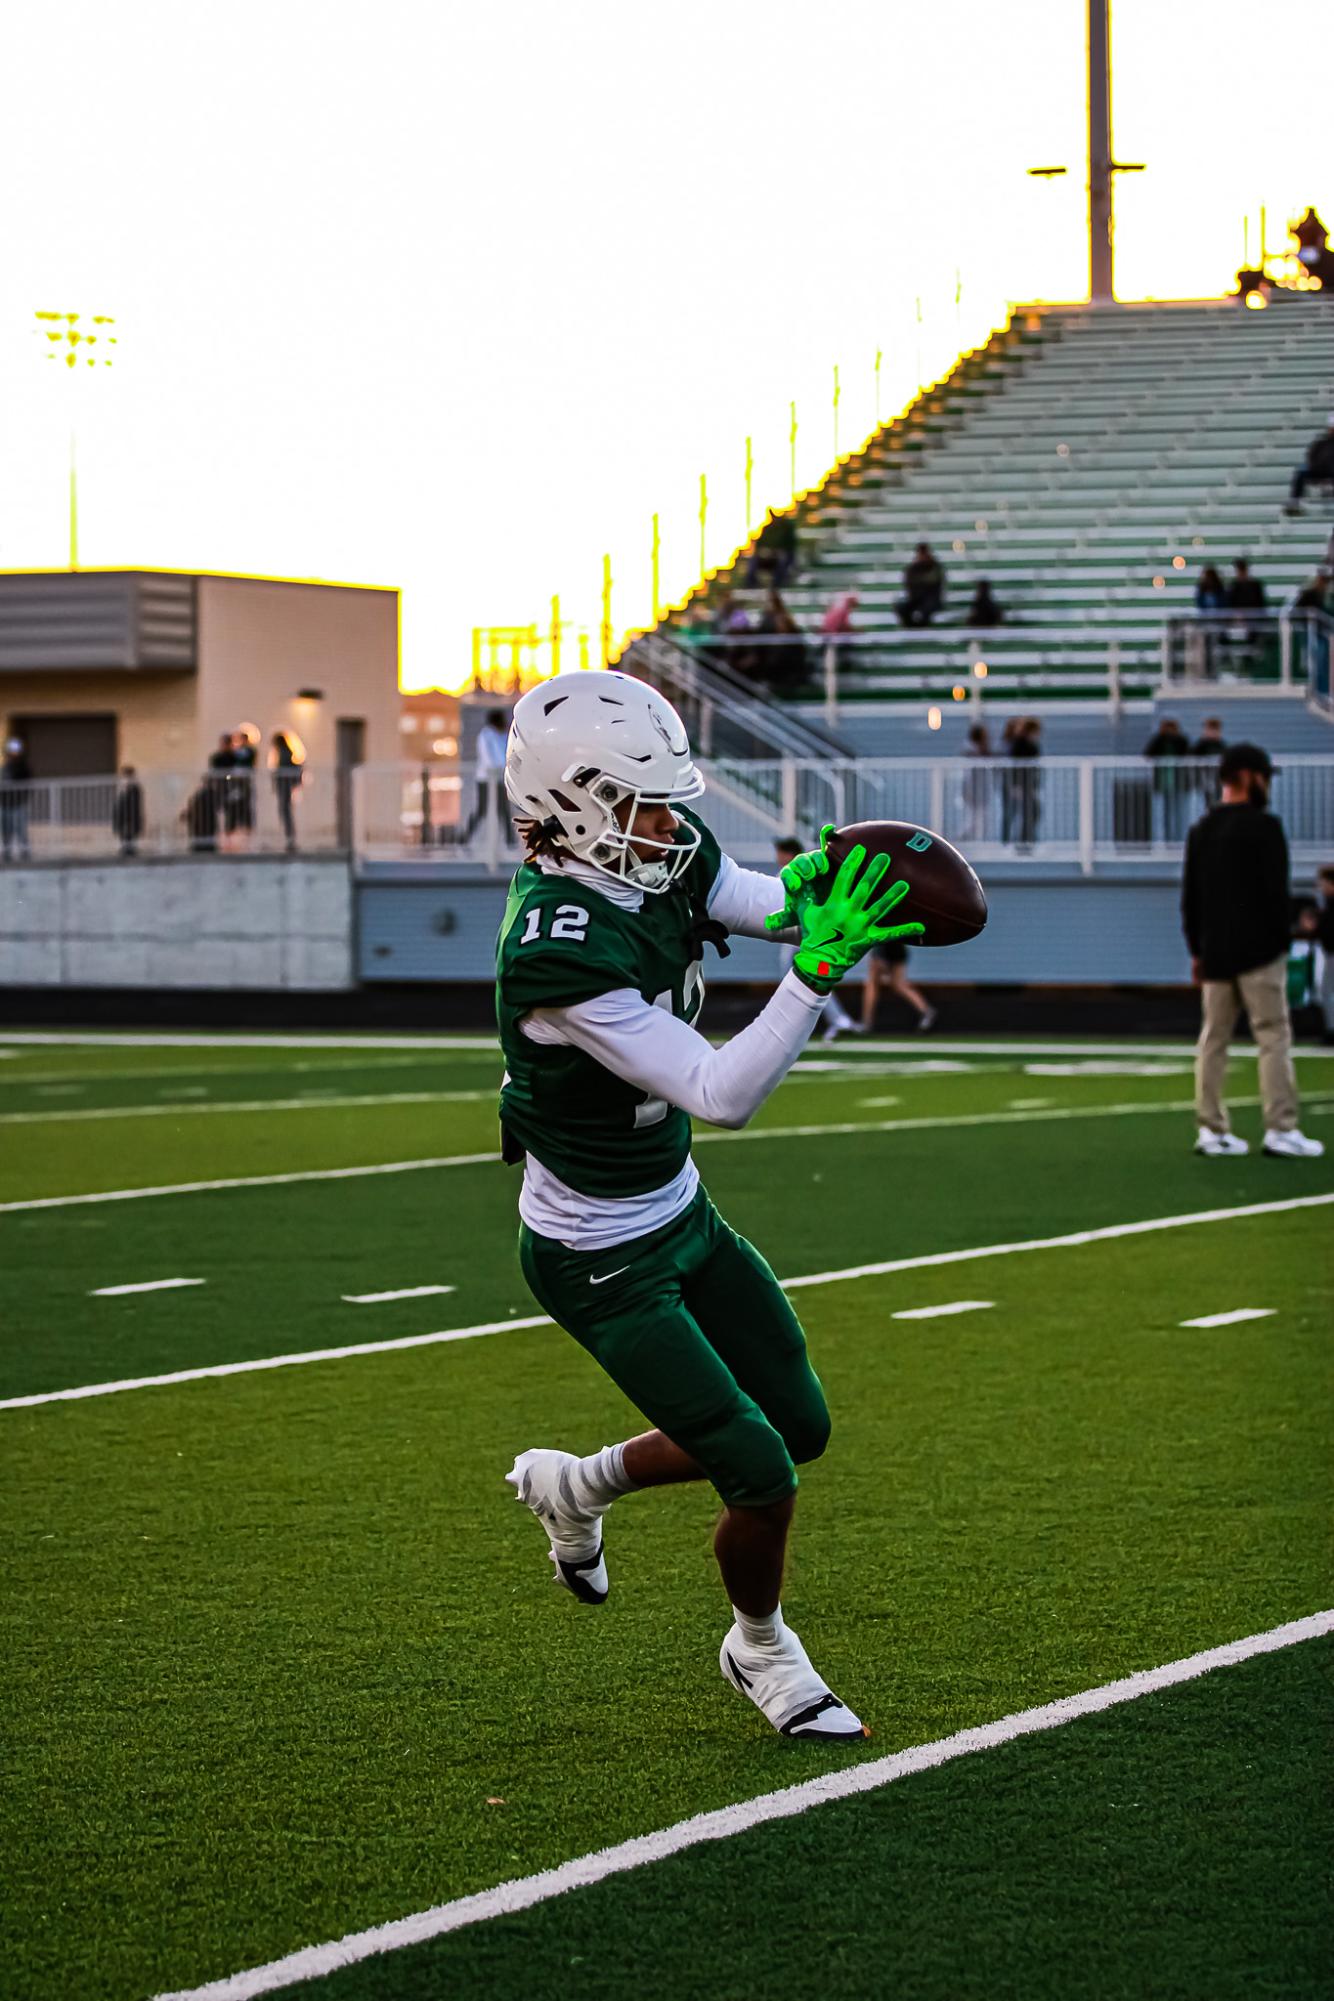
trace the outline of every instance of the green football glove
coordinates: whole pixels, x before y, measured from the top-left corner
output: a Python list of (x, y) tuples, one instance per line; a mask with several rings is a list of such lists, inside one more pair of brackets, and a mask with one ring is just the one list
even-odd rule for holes
[(797, 900), (813, 881), (828, 873), (830, 865), (826, 849), (828, 838), (835, 830), (831, 822), (822, 827), (820, 849), (799, 854), (779, 871), (779, 880), (787, 894), (783, 909), (766, 918), (766, 929), (780, 931), (796, 927), (799, 922)]
[[(821, 902), (816, 900), (811, 887), (817, 876), (828, 873), (827, 840), (833, 828), (825, 828), (819, 857), (801, 856), (788, 867), (796, 872), (801, 862), (824, 862), (801, 875), (802, 887), (789, 891), (802, 936), (793, 961), (796, 974), (814, 991), (827, 994), (873, 945), (898, 939), (921, 938), (925, 927), (919, 923), (891, 925), (885, 921), (909, 892), (909, 884), (902, 879), (881, 890), (892, 860), (884, 853), (867, 860), (865, 848), (859, 844), (850, 851)], [(769, 927), (781, 927), (770, 917)]]

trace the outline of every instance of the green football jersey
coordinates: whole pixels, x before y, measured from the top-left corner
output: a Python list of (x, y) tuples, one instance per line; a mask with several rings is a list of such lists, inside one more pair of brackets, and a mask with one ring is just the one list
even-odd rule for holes
[(592, 1197), (646, 1194), (672, 1180), (688, 1158), (691, 1125), (687, 1113), (617, 1078), (592, 1057), (570, 1046), (536, 1044), (518, 1025), (533, 1008), (569, 1006), (626, 987), (689, 1023), (697, 1017), (704, 996), (698, 927), (722, 859), (716, 840), (695, 816), (682, 808), (677, 815), (700, 829), (701, 841), (690, 864), (665, 893), (646, 894), (638, 911), (618, 905), (594, 888), (525, 862), (513, 878), (497, 946), (497, 1014), (507, 1072), (501, 1091), (501, 1122), (508, 1142), (525, 1150), (568, 1186)]

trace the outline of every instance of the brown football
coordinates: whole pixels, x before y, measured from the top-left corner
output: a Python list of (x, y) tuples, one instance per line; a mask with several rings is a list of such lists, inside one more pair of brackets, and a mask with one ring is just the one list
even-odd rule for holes
[(869, 821), (838, 829), (827, 842), (832, 871), (837, 869), (855, 845), (864, 846), (868, 858), (883, 852), (891, 855), (893, 866), (884, 885), (902, 877), (910, 884), (910, 894), (895, 908), (891, 923), (919, 922), (925, 926), (925, 936), (916, 942), (927, 947), (951, 946), (979, 935), (987, 920), (987, 904), (979, 878), (964, 856), (944, 838), (909, 822)]

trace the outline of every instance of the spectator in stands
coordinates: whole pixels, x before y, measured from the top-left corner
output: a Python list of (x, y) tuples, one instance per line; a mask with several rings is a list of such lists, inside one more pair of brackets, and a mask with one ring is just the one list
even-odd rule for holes
[(1041, 724), (1037, 718), (1018, 718), (1005, 729), (1009, 736), (1008, 757), (1021, 767), (1005, 771), (1002, 798), (1003, 827), (1002, 840), (1009, 844), (1013, 833), (1018, 852), (1030, 852), (1035, 840), (1041, 811), (1040, 776), (1035, 766), (1041, 755)]
[(807, 677), (806, 649), (800, 628), (775, 588), (769, 592), (756, 632), (764, 643), (758, 650), (760, 674), (773, 690), (796, 689)]
[[(1234, 563), (1234, 575), (1227, 588), (1227, 609), (1229, 613), (1263, 612), (1268, 608), (1264, 584), (1251, 575), (1248, 559), (1239, 556)], [(1256, 630), (1248, 619), (1235, 619), (1229, 626), (1228, 637), (1248, 645)]]
[(1154, 762), (1153, 790), (1160, 803), (1163, 837), (1172, 842), (1179, 840), (1184, 828), (1188, 780), (1180, 761), (1190, 755), (1189, 742), (1179, 723), (1171, 718), (1163, 718), (1144, 747), (1143, 756)]
[(1334, 412), (1330, 412), (1325, 432), (1314, 439), (1308, 448), (1304, 463), (1293, 475), (1289, 500), (1284, 509), (1286, 514), (1299, 515), (1303, 512), (1301, 504), (1307, 486), (1313, 482), (1334, 485)]
[(1195, 588), (1195, 602), (1197, 613), (1204, 615), (1216, 614), (1224, 610), (1227, 602), (1227, 593), (1222, 577), (1215, 566), (1207, 565), (1201, 572)]
[(1003, 608), (993, 595), (988, 578), (977, 580), (972, 600), (964, 619), (965, 626), (977, 628), (988, 628), (1000, 625), (1004, 619)]
[(220, 831), (224, 847), (231, 827), (231, 782), (235, 762), (233, 733), (228, 730), (220, 735), (217, 747), (208, 760), (208, 781), (213, 793), (213, 824), (211, 835), (215, 845)]
[(1211, 1157), (1245, 1155), (1248, 1145), (1231, 1132), (1222, 1092), (1231, 1037), (1240, 1011), (1245, 1008), (1257, 1047), (1266, 1154), (1294, 1158), (1319, 1158), (1324, 1146), (1301, 1134), (1286, 990), (1289, 931), (1288, 849), (1281, 822), (1267, 810), (1273, 763), (1264, 749), (1244, 743), (1231, 746), (1220, 762), (1222, 801), (1192, 827), (1186, 843), (1181, 915), (1195, 982), (1202, 989), (1202, 1024), (1196, 1055), (1196, 1151)]
[(31, 769), (22, 740), (13, 736), (5, 744), (3, 761), (0, 765), (0, 853), (5, 861), (28, 859), (30, 852), (28, 836), (29, 804), (28, 788), (32, 781)]
[(191, 853), (216, 852), (219, 808), (218, 779), (210, 768), (188, 801), (180, 816), (187, 830)]
[(797, 549), (797, 527), (794, 515), (776, 513), (771, 508), (757, 537), (746, 573), (746, 586), (751, 589), (766, 581), (774, 591), (780, 591), (788, 582), (795, 565)]
[(1192, 775), (1195, 787), (1200, 793), (1206, 810), (1218, 801), (1217, 762), (1227, 748), (1223, 737), (1221, 719), (1208, 717), (1202, 725), (1201, 735), (1191, 747), (1191, 757), (1195, 760), (1208, 760), (1212, 768), (1202, 768), (1198, 762)]
[(822, 653), (832, 647), (834, 651), (836, 671), (840, 669), (849, 638), (857, 629), (853, 624), (852, 611), (859, 606), (859, 598), (856, 592), (849, 591), (836, 595), (824, 614), (819, 628)]
[(986, 837), (988, 821), (992, 773), (983, 767), (992, 754), (988, 732), (985, 724), (975, 723), (968, 729), (964, 758), (973, 761), (973, 767), (966, 772), (963, 782), (965, 840), (976, 841)]
[[(827, 1043), (834, 1041), (840, 1033), (855, 1032), (857, 1026), (844, 1007), (837, 993), (831, 990), (820, 1016), (822, 1026), (820, 1040)], [(775, 853), (778, 870), (784, 868), (810, 846), (789, 835), (775, 843)], [(784, 974), (791, 968), (796, 948), (795, 943), (783, 943), (780, 948), (780, 961)]]
[(143, 791), (134, 767), (126, 764), (121, 771), (121, 781), (112, 805), (111, 825), (113, 833), (120, 845), (120, 854), (124, 859), (136, 856), (144, 825)]
[(904, 597), (896, 607), (902, 624), (906, 626), (924, 626), (929, 624), (942, 605), (945, 588), (945, 571), (927, 542), (919, 542), (915, 555), (903, 571)]
[(1328, 613), (1331, 608), (1331, 576), (1329, 571), (1322, 567), (1316, 571), (1314, 575), (1295, 598), (1293, 608), (1298, 611), (1315, 611)]
[(287, 853), (295, 852), (297, 845), (294, 820), (295, 797), (303, 782), (303, 764), (291, 739), (283, 732), (275, 732), (271, 739), (271, 767), (280, 823)]
[(255, 807), (254, 773), (257, 761), (258, 732), (252, 737), (248, 728), (238, 728), (231, 736), (232, 766), (228, 777), (225, 807), (225, 826), (233, 846), (247, 846), (254, 827)]
[(471, 813), (457, 838), (466, 843), (480, 824), (490, 824), (493, 813), (499, 817), (502, 839), (508, 831), (509, 822), (504, 810), (503, 776), (508, 740), (508, 717), (503, 709), (493, 708), (486, 712), (476, 740), (474, 756), (475, 794)]

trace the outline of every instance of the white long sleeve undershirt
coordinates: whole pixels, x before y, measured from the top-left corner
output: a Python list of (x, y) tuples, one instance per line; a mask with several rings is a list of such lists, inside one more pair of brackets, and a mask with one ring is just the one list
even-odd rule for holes
[[(824, 1001), (790, 971), (755, 1020), (718, 1049), (688, 1024), (648, 1002), (634, 989), (618, 989), (568, 1007), (534, 1010), (522, 1023), (523, 1034), (538, 1043), (575, 1046), (625, 1081), (709, 1123), (732, 1129), (743, 1127), (785, 1075), (805, 1045), (823, 1009)], [(688, 1206), (699, 1183), (693, 1159), (665, 1187), (631, 1198), (592, 1198), (572, 1190), (529, 1154), (519, 1203), (521, 1217), (532, 1229), (582, 1251), (608, 1248), (663, 1226)], [(783, 903), (783, 890), (776, 879), (743, 869), (724, 856), (709, 902), (709, 913), (735, 933), (773, 938), (763, 920)], [(619, 903), (632, 886), (608, 883)], [(599, 873), (580, 868), (581, 882)]]

